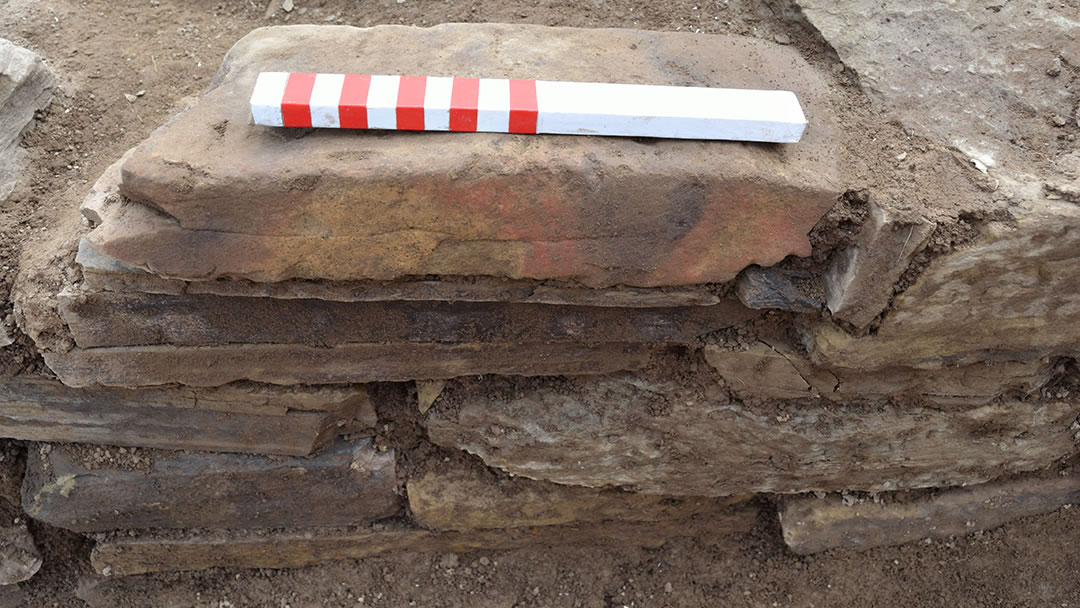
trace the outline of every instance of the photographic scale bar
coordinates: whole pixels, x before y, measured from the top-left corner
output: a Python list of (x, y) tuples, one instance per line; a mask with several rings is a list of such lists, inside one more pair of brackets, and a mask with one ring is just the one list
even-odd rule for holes
[(255, 124), (278, 127), (317, 127), (322, 128), (591, 135), (792, 143), (800, 140), (807, 123), (798, 99), (792, 91), (507, 79), (306, 73), (264, 72), (258, 76), (250, 102)]

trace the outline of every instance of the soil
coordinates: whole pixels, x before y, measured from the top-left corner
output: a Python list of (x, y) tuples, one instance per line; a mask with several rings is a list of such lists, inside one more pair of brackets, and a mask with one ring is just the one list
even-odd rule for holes
[[(909, 283), (930, 258), (970, 239), (980, 221), (1000, 217), (1007, 205), (990, 181), (956, 153), (909, 133), (860, 93), (857, 78), (783, 0), (756, 2), (749, 0), (648, 1), (482, 0), (295, 0), (292, 11), (281, 10), (279, 0), (182, 1), (178, 0), (5, 0), (0, 16), (0, 36), (42, 54), (63, 87), (23, 142), (31, 156), (27, 171), (0, 211), (0, 315), (10, 326), (12, 286), (20, 273), (19, 311), (46, 317), (61, 286), (78, 278), (72, 264), (74, 235), (85, 229), (77, 213), (78, 203), (105, 168), (207, 87), (228, 47), (253, 28), (276, 24), (316, 23), (432, 25), (443, 22), (501, 22), (592, 27), (618, 27), (747, 35), (795, 45), (828, 80), (842, 122), (851, 125), (842, 148), (851, 192), (815, 232), (813, 262), (822, 263), (830, 250), (851, 238), (870, 190), (878, 203), (936, 220), (940, 225), (927, 254), (917, 258), (904, 280)], [(347, 606), (892, 606), (1080, 606), (1080, 509), (1066, 509), (969, 537), (860, 552), (836, 551), (813, 557), (798, 557), (785, 550), (774, 516), (767, 509), (753, 533), (719, 545), (679, 539), (658, 550), (615, 548), (537, 549), (463, 555), (400, 555), (286, 571), (227, 571), (101, 579), (88, 566), (91, 540), (30, 522), (46, 562), (36, 577), (23, 585), (29, 607), (85, 606), (76, 593), (96, 606), (288, 607)], [(431, 450), (420, 435), (417, 417), (381, 413), (380, 439), (418, 460), (398, 464), (411, 473), (461, 454)], [(28, 335), (16, 330), (16, 342), (0, 354), (0, 374), (47, 373)], [(46, 342), (62, 345), (66, 339), (60, 319), (27, 327), (22, 314), (14, 314), (20, 326)], [(91, 447), (86, 460), (115, 460)], [(732, 337), (745, 340), (745, 327)]]

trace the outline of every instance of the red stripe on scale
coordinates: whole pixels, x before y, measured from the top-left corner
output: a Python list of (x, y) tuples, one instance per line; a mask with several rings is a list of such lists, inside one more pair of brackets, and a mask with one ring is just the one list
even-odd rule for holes
[(311, 127), (310, 100), (316, 74), (312, 73), (291, 73), (288, 78), (286, 86), (281, 103), (283, 126), (288, 127)]
[(449, 117), (449, 131), (470, 132), (475, 132), (477, 128), (479, 90), (479, 78), (454, 78), (452, 90)]
[(367, 114), (367, 100), (371, 79), (371, 75), (346, 74), (344, 80), (338, 107), (340, 128), (347, 128), (366, 129), (368, 125)]
[(521, 80), (509, 79), (510, 100), (509, 133), (520, 133), (535, 134), (537, 129), (538, 110), (536, 84), (536, 80)]
[(425, 129), (424, 116), (424, 102), (427, 76), (400, 76), (396, 112), (397, 130), (414, 130), (421, 131)]

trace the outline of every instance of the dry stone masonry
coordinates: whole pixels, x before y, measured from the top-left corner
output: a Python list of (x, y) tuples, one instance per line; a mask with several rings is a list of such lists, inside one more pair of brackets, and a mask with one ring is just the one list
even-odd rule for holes
[[(0, 435), (26, 443), (25, 471), (7, 470), (9, 509), (94, 539), (93, 567), (110, 577), (219, 567), (282, 568), (403, 551), (501, 550), (537, 544), (659, 546), (672, 537), (714, 539), (780, 521), (784, 540), (797, 553), (893, 544), (983, 530), (1080, 500), (1075, 467), (1080, 426), (1080, 206), (1013, 173), (1000, 175), (1011, 201), (1005, 210), (963, 216), (877, 194), (852, 159), (861, 135), (847, 122), (833, 72), (807, 62), (796, 47), (747, 38), (633, 31), (460, 24), (429, 28), (306, 26), (260, 28), (239, 40), (200, 99), (114, 163), (90, 189), (80, 210), (87, 226), (51, 254), (75, 269), (34, 284), (49, 297), (18, 304), (19, 321), (54, 377), (20, 376), (0, 382)], [(258, 72), (400, 73), (792, 89), (805, 107), (809, 125), (801, 143), (791, 145), (499, 134), (341, 132), (254, 126), (246, 103)], [(812, 2), (802, 2), (806, 16), (859, 74), (888, 79), (898, 68), (859, 61), (867, 30)], [(873, 105), (921, 128), (959, 129), (959, 121), (916, 121), (894, 87), (867, 83)], [(20, 530), (7, 530), (20, 552), (0, 555), (3, 584), (37, 570)], [(952, 130), (940, 145), (991, 149)]]

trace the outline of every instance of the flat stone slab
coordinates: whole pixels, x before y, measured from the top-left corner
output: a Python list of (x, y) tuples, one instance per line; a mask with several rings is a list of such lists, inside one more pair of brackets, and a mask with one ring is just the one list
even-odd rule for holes
[(138, 387), (177, 383), (189, 386), (212, 387), (245, 380), (282, 385), (307, 384), (346, 384), (385, 381), (400, 382), (421, 379), (445, 379), (461, 376), (490, 374), (531, 376), (600, 374), (644, 367), (650, 359), (651, 349), (647, 345), (622, 343), (587, 345), (574, 343), (466, 344), (416, 343), (381, 344), (377, 343), (352, 343), (328, 347), (288, 344), (270, 344), (182, 347), (163, 345), (75, 349), (62, 353), (43, 353), (44, 361), (63, 383), (73, 387), (102, 386)]
[(237, 297), (68, 291), (59, 295), (61, 315), (78, 347), (90, 347), (165, 344), (192, 346), (223, 344), (310, 344), (321, 345), (358, 343), (498, 343), (521, 342), (630, 343), (689, 343), (704, 334), (747, 321), (758, 314), (734, 299), (726, 299), (712, 306), (628, 308), (502, 303), (439, 302), (346, 302), (256, 297)]
[(82, 267), (84, 286), (91, 291), (128, 292), (176, 295), (207, 295), (336, 301), (341, 302), (504, 302), (508, 303), (627, 308), (657, 308), (691, 306), (709, 306), (723, 302), (722, 298), (711, 292), (709, 285), (682, 289), (666, 288), (633, 288), (622, 286), (606, 289), (595, 289), (543, 283), (527, 280), (510, 280), (491, 277), (462, 277), (433, 280), (369, 281), (332, 282), (307, 280), (291, 280), (274, 283), (260, 283), (242, 280), (192, 281), (169, 279), (120, 263), (96, 250), (87, 238), (82, 238), (75, 261)]
[(895, 499), (887, 496), (885, 501), (857, 500), (846, 502), (836, 495), (823, 498), (808, 496), (785, 498), (781, 506), (780, 519), (785, 542), (796, 553), (809, 554), (837, 548), (867, 549), (872, 547), (901, 544), (927, 538), (947, 538), (995, 528), (1015, 519), (1052, 512), (1066, 505), (1080, 503), (1080, 476), (1073, 474), (1066, 476), (1012, 480), (944, 490), (929, 497), (912, 500)]
[(365, 388), (331, 387), (291, 389), (281, 387), (196, 389), (173, 388), (132, 390), (99, 388), (92, 390), (75, 389), (51, 379), (11, 378), (0, 384), (0, 437), (34, 441), (86, 443), (121, 446), (303, 456), (311, 453), (344, 432), (357, 433), (375, 426), (377, 419), (373, 404)]
[(658, 496), (615, 490), (605, 491), (589, 488), (566, 486), (518, 478), (498, 479), (489, 473), (471, 469), (429, 473), (420, 478), (408, 481), (407, 486), (410, 511), (419, 525), (434, 530), (475, 530), (532, 527), (607, 521), (667, 522), (686, 519), (700, 514), (719, 513), (734, 503), (747, 500), (749, 496), (722, 499), (714, 498)]
[(1080, 409), (1080, 403), (1007, 401), (966, 408), (923, 407), (910, 403), (846, 403), (841, 409), (825, 401), (805, 400), (786, 407), (779, 401), (755, 408), (729, 399), (720, 387), (686, 380), (656, 384), (627, 374), (603, 378), (562, 379), (526, 385), (507, 379), (484, 379), (484, 385), (464, 379), (449, 383), (428, 414), (425, 424), (433, 443), (465, 450), (480, 457), (488, 465), (524, 477), (586, 487), (627, 486), (644, 493), (693, 496), (720, 496), (764, 492), (787, 493), (844, 490), (880, 491), (981, 483), (1004, 474), (1040, 469), (1075, 452), (1073, 424)]
[(508, 550), (526, 547), (573, 546), (660, 547), (671, 538), (694, 537), (704, 542), (750, 531), (757, 519), (758, 511), (753, 505), (671, 522), (603, 522), (580, 526), (551, 526), (498, 530), (444, 531), (440, 532), (408, 527), (387, 525), (375, 528), (329, 529), (287, 529), (246, 534), (225, 532), (193, 533), (146, 533), (134, 536), (120, 535), (98, 541), (90, 559), (96, 571), (113, 576), (124, 576), (154, 572), (186, 571), (213, 568), (290, 568), (348, 559), (360, 559), (390, 552), (464, 552), (486, 550)]
[[(124, 165), (121, 192), (132, 202), (114, 206), (89, 238), (103, 252), (124, 263), (165, 276), (191, 279), (240, 278), (269, 282), (293, 278), (382, 280), (429, 275), (473, 275), (577, 281), (588, 286), (668, 286), (727, 281), (752, 262), (768, 266), (792, 254), (809, 255), (808, 231), (841, 194), (835, 150), (838, 145), (824, 83), (795, 49), (754, 39), (610, 29), (582, 29), (490, 24), (451, 24), (431, 28), (316, 26), (269, 27), (253, 31), (230, 50), (212, 87), (195, 106), (153, 133)], [(368, 72), (790, 89), (799, 96), (811, 125), (800, 144), (780, 145), (591, 137), (437, 133), (433, 134), (298, 131), (253, 126), (246, 101), (259, 71), (353, 72), (361, 65)]]
[(114, 467), (90, 468), (69, 446), (55, 445), (45, 455), (39, 450), (30, 450), (23, 490), (23, 507), (27, 514), (40, 521), (79, 532), (152, 528), (267, 528), (302, 525), (313, 526), (337, 526), (363, 523), (395, 515), (399, 509), (393, 450), (379, 452), (369, 439), (351, 443), (341, 441), (312, 458), (279, 458), (224, 454), (182, 453), (153, 455), (148, 470), (131, 470)]

